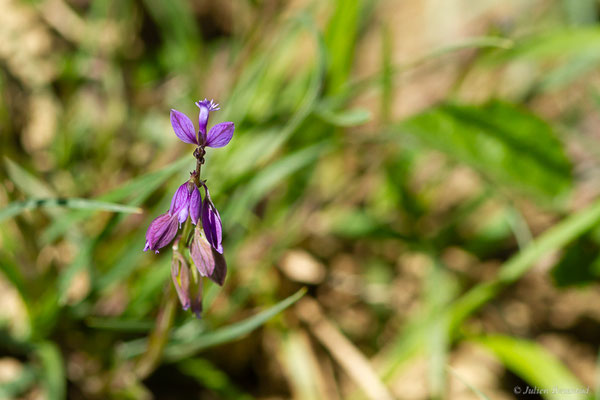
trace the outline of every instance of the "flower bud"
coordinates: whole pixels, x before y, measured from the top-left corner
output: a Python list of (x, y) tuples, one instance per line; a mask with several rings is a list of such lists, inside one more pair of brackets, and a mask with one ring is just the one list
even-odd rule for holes
[(171, 273), (174, 285), (180, 301), (184, 310), (191, 309), (195, 314), (197, 318), (201, 318), (202, 306), (202, 283), (201, 279), (193, 274), (187, 261), (183, 255), (178, 250), (173, 250), (173, 255), (171, 269)]

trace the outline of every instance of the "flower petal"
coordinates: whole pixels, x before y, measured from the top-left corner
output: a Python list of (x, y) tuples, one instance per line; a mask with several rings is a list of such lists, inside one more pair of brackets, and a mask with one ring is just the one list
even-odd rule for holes
[(202, 142), (206, 142), (206, 128), (210, 112), (215, 111), (220, 109), (218, 104), (214, 103), (212, 99), (210, 101), (205, 98), (204, 100), (196, 102), (196, 106), (200, 108), (199, 115), (199, 131), (201, 134), (203, 139)]
[(202, 202), (200, 193), (197, 187), (195, 187), (192, 192), (189, 204), (189, 212), (193, 225), (197, 225), (200, 215), (201, 206)]
[(191, 196), (190, 189), (190, 182), (186, 182), (178, 188), (173, 197), (169, 211), (169, 215), (177, 215), (180, 224), (184, 222), (187, 219)]
[(213, 248), (212, 251), (215, 262), (215, 266), (213, 272), (209, 277), (212, 281), (216, 283), (220, 286), (223, 286), (226, 277), (227, 271), (227, 267), (225, 259), (223, 255), (219, 253)]
[(206, 129), (208, 121), (210, 108), (209, 110), (209, 105), (206, 104), (206, 99), (205, 101), (201, 101), (196, 103), (196, 104), (199, 108), (199, 131), (202, 135), (203, 138), (207, 137), (206, 136)]
[[(214, 282), (221, 286), (224, 284), (227, 272), (227, 266), (224, 256), (216, 251), (207, 241), (202, 229), (196, 226), (190, 249), (190, 253), (193, 261), (198, 271), (201, 276), (206, 276)], [(194, 307), (192, 299), (192, 310)]]
[(193, 124), (189, 118), (184, 114), (176, 110), (172, 109), (170, 114), (170, 118), (172, 126), (177, 137), (181, 140), (186, 143), (193, 144), (198, 144)]
[(207, 240), (218, 253), (223, 253), (222, 240), (222, 225), (220, 216), (210, 197), (207, 187), (204, 184), (205, 194), (205, 198), (202, 205), (202, 211), (201, 216), (203, 228), (206, 235)]
[(168, 214), (163, 214), (153, 220), (148, 229), (146, 235), (146, 243), (143, 251), (154, 250), (157, 254), (159, 249), (165, 247), (173, 240), (177, 233), (178, 227), (178, 221), (176, 216), (172, 216)]
[(234, 131), (234, 122), (224, 122), (216, 125), (211, 128), (207, 136), (206, 142), (206, 146), (214, 148), (218, 148), (223, 147), (229, 143), (232, 138)]
[(196, 226), (190, 249), (190, 253), (193, 261), (198, 271), (201, 276), (209, 277), (213, 274), (215, 267), (215, 261), (211, 245), (207, 240), (202, 229)]

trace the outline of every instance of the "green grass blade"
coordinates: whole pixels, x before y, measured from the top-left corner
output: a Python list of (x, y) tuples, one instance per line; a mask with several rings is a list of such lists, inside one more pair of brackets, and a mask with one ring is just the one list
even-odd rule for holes
[(116, 318), (87, 317), (86, 323), (90, 328), (122, 332), (145, 333), (150, 332), (154, 325), (154, 321), (147, 320)]
[[(176, 362), (191, 356), (204, 349), (238, 339), (256, 329), (300, 299), (306, 293), (306, 289), (302, 289), (268, 309), (257, 314), (247, 319), (222, 328), (215, 331), (202, 334), (181, 342), (172, 342), (167, 345), (164, 352), (165, 361)], [(119, 350), (119, 355), (123, 358), (129, 358), (137, 356), (143, 353), (147, 347), (147, 343), (146, 339), (140, 339), (124, 344)], [(181, 335), (177, 329), (173, 334), (173, 339)]]
[[(131, 180), (119, 187), (112, 190), (105, 194), (98, 197), (98, 201), (115, 202), (121, 202), (130, 197), (129, 205), (134, 206), (139, 205), (167, 180), (186, 165), (190, 165), (190, 158), (184, 157), (156, 171), (153, 171)], [(42, 239), (47, 242), (51, 242), (64, 233), (79, 220), (83, 220), (89, 216), (89, 211), (76, 211), (55, 220), (46, 230), (42, 235)]]
[(303, 297), (307, 289), (302, 289), (294, 294), (278, 303), (272, 307), (253, 316), (243, 321), (236, 323), (215, 331), (207, 333), (195, 339), (192, 343), (168, 345), (165, 350), (165, 359), (169, 361), (177, 361), (190, 356), (203, 349), (232, 341), (240, 338), (256, 329)]
[(371, 118), (371, 114), (368, 110), (360, 108), (338, 112), (333, 112), (326, 109), (321, 109), (316, 111), (316, 115), (329, 124), (340, 127), (351, 127), (361, 125), (367, 123)]
[(44, 342), (37, 345), (36, 353), (40, 361), (42, 371), (41, 376), (41, 383), (49, 400), (62, 400), (66, 398), (66, 380), (63, 359), (57, 346), (50, 342)]
[(333, 14), (328, 24), (327, 31), (325, 39), (330, 57), (328, 76), (328, 84), (330, 92), (336, 92), (346, 82), (352, 66), (355, 48), (355, 43), (358, 35), (360, 12), (362, 1), (358, 0), (337, 0)]
[[(470, 339), (470, 341), (480, 345), (493, 353), (506, 367), (526, 381), (531, 386), (540, 390), (543, 398), (550, 400), (570, 399), (581, 400), (588, 398), (589, 388), (585, 386), (565, 367), (561, 361), (543, 347), (532, 341), (501, 335), (491, 335)], [(558, 392), (562, 390), (579, 390), (583, 393), (570, 393)], [(527, 387), (519, 387), (519, 391), (524, 394)]]
[(53, 189), (13, 161), (5, 156), (4, 160), (8, 175), (14, 184), (22, 191), (30, 196), (49, 197), (55, 196), (55, 193)]
[(582, 25), (582, 26), (595, 24), (597, 20), (597, 14), (596, 10), (597, 0), (561, 0), (569, 21), (573, 25)]
[(457, 161), (468, 164), (494, 183), (502, 184), (510, 189), (516, 188), (536, 196), (550, 204), (558, 203), (565, 198), (572, 186), (571, 165), (558, 138), (550, 125), (535, 115), (515, 105), (499, 101), (492, 101), (482, 106), (468, 106), (449, 104), (438, 106), (410, 118), (399, 125), (399, 130), (420, 144), (443, 152)]
[(596, 53), (600, 48), (600, 28), (596, 27), (586, 27), (584, 28), (565, 28), (543, 31), (543, 33), (520, 40), (510, 49), (498, 55), (499, 61), (504, 61), (517, 59), (534, 60), (545, 60), (551, 58), (560, 58), (564, 60), (568, 60), (575, 55)]
[(452, 307), (452, 327), (455, 329), (471, 314), (497, 295), (504, 287), (516, 281), (532, 267), (533, 263), (552, 251), (558, 250), (588, 231), (600, 221), (600, 200), (585, 209), (570, 216), (544, 233), (539, 237), (531, 242), (527, 247), (503, 264), (496, 280), (479, 284), (464, 295)]
[(0, 222), (13, 217), (27, 210), (31, 209), (47, 207), (60, 207), (93, 211), (107, 211), (123, 213), (139, 213), (143, 212), (140, 208), (95, 200), (76, 198), (48, 198), (44, 199), (30, 199), (11, 203), (0, 211)]
[(447, 317), (442, 311), (449, 301), (454, 297), (457, 288), (456, 284), (451, 275), (447, 273), (441, 260), (432, 260), (430, 270), (424, 283), (425, 301), (428, 311), (433, 315), (441, 315), (435, 321), (431, 327), (426, 338), (428, 351), (428, 378), (431, 397), (435, 399), (441, 399), (446, 390), (446, 378), (445, 369), (448, 359), (448, 354), (451, 340), (448, 327), (449, 321)]

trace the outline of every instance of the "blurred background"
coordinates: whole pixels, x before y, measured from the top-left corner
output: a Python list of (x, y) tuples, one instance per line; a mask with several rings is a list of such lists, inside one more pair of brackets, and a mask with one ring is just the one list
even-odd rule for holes
[[(431, 399), (594, 398), (598, 384), (598, 346), (600, 342), (600, 115), (600, 4), (595, 0), (292, 0), (44, 0), (0, 0), (0, 397), (11, 399)], [(203, 173), (224, 223), (224, 246), (230, 272), (223, 288), (204, 282), (204, 317), (199, 320), (165, 300), (170, 287), (170, 249), (156, 255), (143, 252), (146, 230), (152, 218), (168, 209), (172, 194), (194, 167), (193, 148), (178, 141), (168, 121), (171, 107), (196, 118), (195, 101), (208, 97), (222, 105), (210, 122), (235, 121), (235, 137), (225, 149), (209, 150)]]

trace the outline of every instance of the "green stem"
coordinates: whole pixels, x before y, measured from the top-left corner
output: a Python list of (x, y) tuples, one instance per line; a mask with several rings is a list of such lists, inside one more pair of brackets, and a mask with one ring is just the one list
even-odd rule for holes
[[(160, 364), (165, 346), (168, 341), (170, 332), (173, 325), (178, 302), (176, 294), (170, 283), (164, 294), (162, 301), (161, 308), (158, 315), (155, 326), (148, 339), (148, 346), (145, 352), (140, 358), (134, 367), (135, 375), (141, 380), (149, 376)], [(181, 237), (183, 240), (183, 246), (187, 246), (188, 240), (193, 230), (191, 221), (188, 217), (183, 227), (181, 236), (177, 238), (173, 244), (173, 249), (177, 250), (179, 246)], [(194, 184), (199, 188), (202, 162), (203, 158), (201, 157), (197, 159), (196, 169), (193, 175)]]
[(134, 367), (135, 375), (141, 380), (146, 378), (157, 368), (161, 361), (164, 348), (168, 340), (170, 331), (173, 325), (175, 315), (178, 301), (172, 286), (169, 284), (163, 297), (161, 308), (158, 315), (154, 329), (149, 337), (147, 350), (140, 358)]

